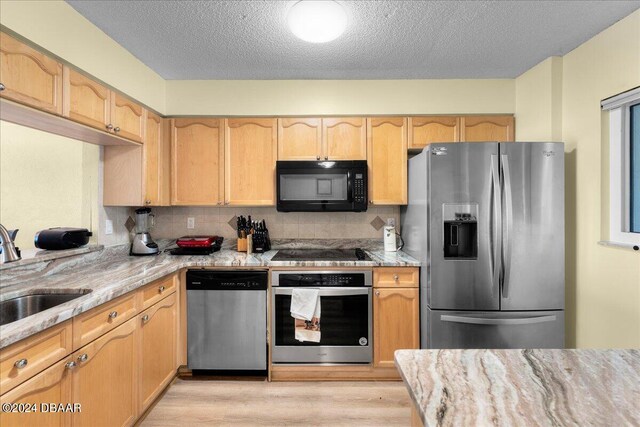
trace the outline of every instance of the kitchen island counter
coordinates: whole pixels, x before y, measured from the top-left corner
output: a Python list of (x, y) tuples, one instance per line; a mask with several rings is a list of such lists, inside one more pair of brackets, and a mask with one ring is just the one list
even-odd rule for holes
[(530, 350), (399, 350), (395, 352), (395, 362), (413, 401), (414, 409), (411, 425), (550, 425), (640, 425), (640, 350), (580, 350), (534, 349)]

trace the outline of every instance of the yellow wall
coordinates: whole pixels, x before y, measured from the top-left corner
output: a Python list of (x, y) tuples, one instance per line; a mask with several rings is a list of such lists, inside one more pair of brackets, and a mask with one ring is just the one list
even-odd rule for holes
[(0, 120), (0, 223), (10, 229), (20, 229), (15, 243), (22, 249), (34, 249), (33, 241), (35, 233), (41, 229), (59, 226), (84, 227), (96, 230), (97, 222), (97, 212), (94, 205), (97, 198), (97, 191), (99, 147), (6, 122)]
[(515, 80), (515, 102), (517, 115), (516, 140), (523, 141), (562, 141), (562, 57), (557, 57), (548, 58), (524, 73)]
[(213, 80), (193, 81), (167, 80), (167, 114), (172, 115), (304, 115), (393, 114), (447, 114), (470, 113), (514, 113), (514, 79), (482, 80), (309, 80), (217, 81)]
[[(561, 121), (562, 139), (566, 145), (566, 267), (567, 289), (567, 337), (569, 346), (586, 347), (640, 347), (640, 259), (637, 252), (598, 245), (598, 241), (607, 237), (609, 200), (608, 179), (608, 115), (600, 110), (600, 100), (640, 85), (640, 10), (632, 14), (583, 44), (562, 58), (562, 113), (558, 114), (550, 99), (551, 95), (558, 96), (557, 91), (550, 89), (550, 79), (557, 76), (546, 61), (516, 79), (516, 111), (518, 139), (555, 139), (554, 122)], [(548, 106), (552, 107), (552, 114), (545, 111)]]
[(0, 5), (0, 24), (6, 27), (63, 59), (161, 113), (165, 113), (165, 81), (158, 75), (62, 0), (27, 1), (1, 0)]

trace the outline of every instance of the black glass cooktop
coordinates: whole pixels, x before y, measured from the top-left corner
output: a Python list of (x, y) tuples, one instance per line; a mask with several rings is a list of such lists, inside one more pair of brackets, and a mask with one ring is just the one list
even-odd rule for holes
[(279, 250), (272, 259), (272, 261), (371, 261), (371, 258), (360, 248), (354, 249), (287, 249)]

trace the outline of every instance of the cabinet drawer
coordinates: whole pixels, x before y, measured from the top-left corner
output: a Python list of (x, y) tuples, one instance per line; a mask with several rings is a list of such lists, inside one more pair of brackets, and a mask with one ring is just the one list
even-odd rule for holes
[(374, 268), (374, 287), (419, 287), (419, 268), (413, 267), (404, 267), (398, 268), (392, 267)]
[(137, 312), (137, 292), (132, 292), (107, 303), (101, 305), (87, 312), (81, 314), (73, 319), (73, 348), (77, 349), (87, 344), (107, 332), (122, 324), (134, 316)]
[(176, 275), (172, 275), (154, 282), (144, 287), (141, 292), (143, 301), (142, 308), (144, 310), (176, 291)]
[(35, 335), (18, 342), (0, 351), (0, 388), (4, 394), (11, 389), (37, 374), (72, 352), (72, 324), (70, 319), (65, 322), (45, 330)]

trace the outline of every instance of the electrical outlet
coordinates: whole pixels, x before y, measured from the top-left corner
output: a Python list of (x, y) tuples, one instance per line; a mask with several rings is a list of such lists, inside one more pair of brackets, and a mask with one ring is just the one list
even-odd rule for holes
[(109, 235), (113, 234), (113, 221), (111, 220), (106, 220), (105, 225), (105, 235)]
[(187, 220), (187, 229), (194, 229), (195, 227), (195, 218), (193, 217), (188, 217)]
[(395, 218), (387, 218), (387, 225), (390, 226), (394, 227), (396, 226), (396, 222)]

